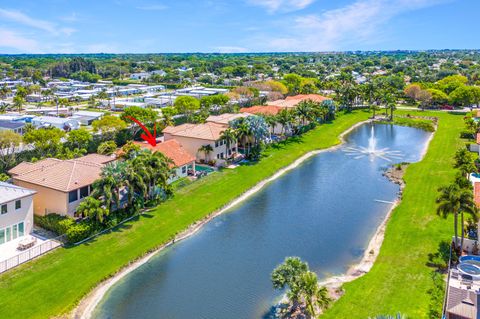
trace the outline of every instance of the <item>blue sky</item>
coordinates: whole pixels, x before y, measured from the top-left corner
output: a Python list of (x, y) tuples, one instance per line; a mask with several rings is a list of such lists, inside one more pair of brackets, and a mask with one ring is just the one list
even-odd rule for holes
[(476, 0), (33, 0), (0, 1), (0, 53), (99, 53), (218, 52), (326, 51), (343, 50), (439, 49), (471, 49), (480, 48), (480, 25), (479, 21), (480, 1)]

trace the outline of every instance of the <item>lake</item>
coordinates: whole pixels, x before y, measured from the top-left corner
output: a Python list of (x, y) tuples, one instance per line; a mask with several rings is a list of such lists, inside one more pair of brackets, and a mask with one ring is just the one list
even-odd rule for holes
[[(167, 248), (121, 280), (109, 290), (94, 312), (93, 318), (160, 318), (164, 319), (207, 318), (265, 318), (283, 292), (273, 290), (270, 278), (271, 271), (288, 256), (300, 256), (322, 278), (343, 273), (353, 264), (360, 260), (369, 241), (398, 196), (399, 186), (388, 181), (381, 173), (393, 163), (419, 161), (431, 133), (413, 128), (382, 124), (366, 124), (357, 128), (345, 137), (346, 143), (339, 148), (316, 155), (269, 184), (246, 201), (208, 223), (196, 234)], [(378, 153), (375, 157), (367, 152), (372, 143)]]

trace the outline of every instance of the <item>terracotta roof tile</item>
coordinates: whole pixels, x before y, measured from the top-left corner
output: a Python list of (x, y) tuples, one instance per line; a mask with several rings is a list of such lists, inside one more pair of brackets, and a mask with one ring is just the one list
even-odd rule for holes
[(173, 161), (176, 167), (179, 167), (195, 161), (195, 157), (188, 153), (183, 147), (177, 140), (172, 139), (164, 142), (163, 143), (159, 143), (155, 146), (151, 146), (150, 144), (141, 142), (134, 142), (134, 144), (138, 145), (142, 148), (149, 149), (153, 152), (157, 151), (162, 153)]
[(169, 126), (164, 129), (162, 133), (167, 133), (173, 136), (178, 136), (208, 140), (215, 141), (219, 139), (223, 131), (228, 127), (227, 125), (208, 122), (201, 124), (192, 124), (188, 123), (177, 126)]
[(265, 106), (254, 106), (246, 108), (242, 108), (241, 107), (240, 112), (252, 114), (274, 115), (278, 114), (283, 108), (275, 105), (267, 105)]
[(474, 185), (474, 200), (477, 206), (480, 207), (480, 182), (475, 182)]
[(11, 173), (14, 180), (18, 180), (65, 192), (80, 188), (91, 184), (100, 177), (101, 169), (105, 163), (115, 160), (110, 157), (97, 154), (92, 154), (77, 159), (67, 160), (61, 160), (49, 158), (35, 163), (22, 163), (11, 169), (8, 173)]
[(243, 118), (248, 116), (248, 114), (238, 113), (223, 113), (225, 114), (215, 115), (210, 115), (206, 120), (206, 122), (209, 122), (214, 123), (227, 125), (232, 121), (239, 118)]

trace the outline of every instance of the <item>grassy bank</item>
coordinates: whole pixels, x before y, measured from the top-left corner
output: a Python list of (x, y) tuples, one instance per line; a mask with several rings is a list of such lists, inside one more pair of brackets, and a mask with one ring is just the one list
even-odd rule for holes
[(436, 215), (436, 201), (438, 187), (452, 181), (455, 172), (452, 167), (454, 152), (462, 145), (459, 134), (463, 127), (463, 115), (454, 115), (443, 113), (414, 112), (408, 111), (411, 115), (439, 116), (438, 129), (423, 160), (408, 167), (404, 178), (406, 185), (401, 203), (394, 211), (388, 224), (383, 245), (375, 265), (368, 274), (350, 283), (344, 285), (345, 295), (321, 318), (358, 318), (364, 319), (377, 314), (394, 314), (399, 311), (413, 318), (427, 318), (430, 299), (428, 292), (433, 286), (431, 276), (432, 268), (427, 266), (428, 254), (436, 252), (441, 241), (452, 237), (452, 218), (444, 220)]
[[(425, 118), (415, 117), (409, 117), (408, 115), (412, 115), (410, 113), (410, 111), (407, 116), (395, 116), (393, 121), (393, 124), (410, 127), (418, 128), (429, 132), (433, 132), (435, 129), (435, 125), (433, 121), (433, 120)], [(380, 123), (388, 123), (388, 124), (392, 123), (392, 121), (377, 121)], [(421, 113), (422, 115), (425, 113)]]
[(361, 111), (340, 117), (332, 123), (323, 125), (297, 139), (276, 146), (268, 150), (260, 162), (254, 165), (238, 167), (234, 170), (226, 170), (209, 176), (179, 189), (174, 198), (161, 205), (154, 210), (120, 227), (112, 232), (80, 246), (67, 249), (59, 249), (43, 257), (0, 276), (0, 318), (45, 318), (66, 313), (72, 309), (79, 300), (102, 280), (116, 273), (119, 269), (165, 242), (197, 220), (220, 208), (252, 187), (260, 181), (272, 175), (281, 168), (286, 166), (302, 155), (312, 150), (326, 148), (339, 143), (338, 135), (359, 121), (366, 120), (369, 114)]

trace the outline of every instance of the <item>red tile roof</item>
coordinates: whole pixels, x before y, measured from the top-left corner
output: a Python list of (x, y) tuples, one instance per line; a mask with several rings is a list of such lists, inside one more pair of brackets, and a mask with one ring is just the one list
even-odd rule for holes
[(150, 144), (141, 142), (133, 142), (142, 148), (151, 150), (152, 152), (156, 152), (156, 151), (160, 152), (169, 158), (171, 158), (177, 168), (195, 161), (195, 157), (188, 153), (180, 143), (177, 140), (174, 139), (159, 143), (155, 146), (151, 146)]
[(242, 108), (241, 107), (240, 112), (245, 113), (256, 114), (271, 115), (275, 115), (279, 113), (283, 108), (279, 106), (271, 105), (267, 105), (265, 106), (254, 106), (246, 108)]
[(200, 124), (193, 124), (187, 123), (177, 126), (168, 126), (162, 131), (173, 136), (180, 136), (184, 137), (200, 139), (214, 141), (220, 139), (222, 133), (229, 126), (227, 125), (210, 122)]
[(479, 144), (480, 144), (480, 133), (477, 133), (476, 138), (476, 143)]

